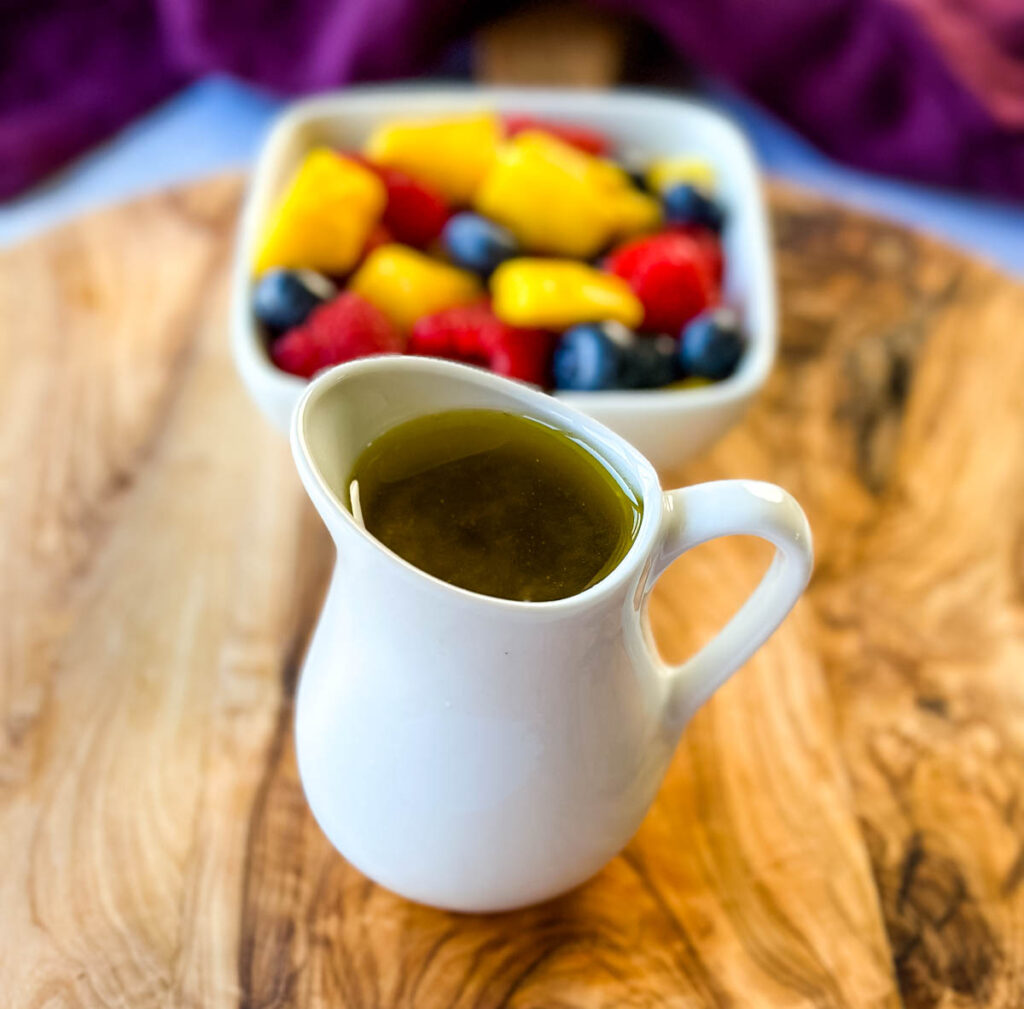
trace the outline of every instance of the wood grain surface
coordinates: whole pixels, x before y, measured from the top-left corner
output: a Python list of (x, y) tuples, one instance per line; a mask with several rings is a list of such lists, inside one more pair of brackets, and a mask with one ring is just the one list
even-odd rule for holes
[[(640, 834), (596, 879), (563, 899), (509, 916), (459, 917), (408, 904), (372, 885), (335, 854), (312, 821), (297, 781), (291, 735), (291, 694), (333, 551), (303, 497), (283, 440), (264, 424), (234, 376), (227, 348), (226, 273), (240, 185), (222, 178), (95, 215), (0, 256), (0, 713), (0, 1006), (680, 1007), (720, 1006), (1018, 1006), (1024, 1003), (1024, 357), (1024, 289), (932, 242), (789, 190), (773, 193), (783, 307), (782, 356), (768, 388), (741, 426), (676, 480), (748, 475), (782, 482), (807, 506), (820, 558), (809, 594), (773, 639), (695, 718)], [(651, 611), (663, 650), (680, 657), (708, 635), (756, 580), (766, 558), (758, 547), (737, 539), (703, 547), (677, 564), (660, 583)]]

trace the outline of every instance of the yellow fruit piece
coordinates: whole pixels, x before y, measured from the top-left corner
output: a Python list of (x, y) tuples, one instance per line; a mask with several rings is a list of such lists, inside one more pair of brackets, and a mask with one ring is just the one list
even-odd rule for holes
[(501, 319), (512, 326), (563, 329), (582, 322), (615, 320), (631, 328), (639, 326), (644, 314), (643, 306), (624, 280), (571, 260), (520, 258), (507, 261), (490, 278), (494, 312)]
[(613, 196), (612, 210), (614, 221), (613, 238), (624, 239), (655, 231), (662, 225), (663, 217), (660, 203), (648, 195), (631, 188)]
[(610, 189), (632, 189), (633, 185), (625, 171), (617, 164), (604, 158), (588, 155), (584, 152), (580, 152), (586, 157), (590, 159), (593, 163), (591, 170), (592, 177), (604, 187)]
[(560, 169), (591, 188), (594, 192), (609, 193), (632, 190), (633, 186), (628, 176), (620, 166), (609, 160), (591, 155), (549, 133), (539, 130), (526, 130), (516, 135), (506, 146)]
[(361, 254), (368, 236), (383, 211), (387, 199), (385, 187), (373, 172), (327, 148), (315, 148), (307, 154), (269, 218), (257, 247), (254, 269), (257, 274), (273, 267), (306, 268), (328, 273), (344, 274), (353, 267)]
[(712, 165), (703, 159), (691, 156), (672, 156), (653, 160), (649, 165), (646, 174), (646, 183), (653, 193), (662, 193), (674, 184), (690, 184), (710, 193), (715, 189), (716, 175)]
[(661, 215), (657, 202), (633, 189), (625, 173), (611, 162), (593, 157), (542, 131), (523, 131), (499, 149), (496, 162), (478, 191), (475, 204), (480, 212), (506, 226), (529, 251), (581, 258), (591, 258), (613, 239), (656, 228)]
[(595, 159), (548, 135), (537, 131), (524, 131), (501, 148), (494, 166), (485, 179), (474, 203), (481, 213), (508, 227), (522, 244), (531, 251), (586, 258), (600, 250), (608, 240), (609, 226), (604, 196), (610, 183), (609, 173)]
[(472, 274), (433, 259), (414, 249), (398, 244), (388, 244), (379, 247), (372, 252), (350, 281), (349, 289), (373, 303), (403, 331), (408, 332), (420, 317), (477, 300), (483, 293), (477, 278)]
[(504, 225), (531, 251), (586, 258), (596, 253), (605, 242), (607, 227), (602, 210), (595, 202), (592, 194), (558, 178), (553, 179), (547, 170), (516, 154), (502, 161), (502, 166), (489, 176), (478, 195), (476, 206), (480, 212)]
[(476, 113), (468, 115), (431, 119), (387, 122), (376, 128), (367, 142), (364, 153), (373, 162), (400, 170), (431, 185), (455, 204), (468, 204), (494, 161), (502, 133), (501, 123), (493, 113)]

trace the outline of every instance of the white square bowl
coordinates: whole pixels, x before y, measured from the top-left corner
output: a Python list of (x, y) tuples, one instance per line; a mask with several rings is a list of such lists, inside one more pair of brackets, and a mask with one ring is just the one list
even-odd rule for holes
[(357, 150), (376, 124), (386, 119), (428, 116), (487, 108), (503, 113), (517, 112), (590, 126), (611, 137), (618, 148), (646, 156), (686, 153), (704, 158), (715, 167), (718, 193), (729, 215), (723, 238), (726, 263), (723, 300), (739, 310), (749, 342), (737, 372), (724, 381), (694, 389), (558, 393), (560, 398), (615, 430), (642, 451), (659, 469), (671, 469), (708, 446), (738, 419), (746, 405), (766, 379), (775, 357), (777, 320), (774, 273), (768, 227), (758, 172), (748, 142), (729, 120), (700, 104), (641, 92), (454, 86), (398, 86), (353, 88), (296, 103), (279, 118), (258, 157), (241, 219), (232, 280), (232, 344), (235, 363), (253, 399), (276, 427), (287, 432), (292, 411), (307, 382), (277, 369), (270, 360), (261, 330), (251, 311), (251, 268), (255, 243), (268, 213), (306, 151), (317, 144)]

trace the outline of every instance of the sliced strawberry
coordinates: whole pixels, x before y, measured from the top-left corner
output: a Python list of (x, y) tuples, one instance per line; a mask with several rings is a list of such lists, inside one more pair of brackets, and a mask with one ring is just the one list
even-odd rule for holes
[(704, 257), (709, 273), (716, 285), (721, 285), (723, 279), (725, 262), (720, 238), (715, 232), (705, 227), (670, 223), (666, 227), (665, 231), (676, 232), (688, 235), (696, 241)]
[(417, 247), (426, 247), (439, 236), (451, 213), (451, 209), (443, 197), (427, 185), (395, 169), (375, 167), (387, 187), (388, 200), (382, 219), (398, 241)]
[(508, 328), (502, 340), (496, 340), (492, 346), (488, 366), (494, 373), (544, 387), (550, 386), (551, 361), (556, 337), (552, 334), (541, 330)]
[(344, 293), (316, 309), (303, 325), (289, 330), (272, 344), (270, 354), (276, 366), (287, 372), (308, 378), (323, 368), (370, 355), (402, 352), (405, 346), (402, 336), (387, 317), (368, 301), (354, 293)]
[(381, 221), (396, 241), (420, 248), (425, 247), (438, 238), (452, 211), (445, 199), (431, 186), (399, 170), (375, 164), (362, 155), (342, 152), (342, 156), (357, 162), (377, 174), (387, 189), (387, 202)]
[(528, 130), (537, 130), (547, 132), (574, 147), (591, 155), (602, 155), (610, 149), (610, 143), (604, 135), (594, 130), (570, 124), (552, 122), (526, 115), (509, 114), (504, 117), (505, 130), (509, 137)]
[(420, 319), (413, 328), (408, 347), (409, 353), (438, 357), (485, 366), (497, 374), (543, 386), (549, 384), (550, 364), (554, 341), (553, 335), (544, 331), (512, 327), (497, 318), (487, 302), (448, 309)]
[(668, 333), (677, 336), (682, 326), (718, 299), (718, 288), (706, 248), (693, 235), (674, 231), (668, 231), (628, 242), (616, 249), (605, 262), (605, 269), (627, 281), (644, 306), (645, 312), (642, 328), (647, 331)]
[(362, 255), (362, 259), (364, 259), (377, 248), (383, 245), (390, 244), (396, 241), (396, 239), (392, 232), (382, 223), (378, 223), (370, 233), (365, 244)]

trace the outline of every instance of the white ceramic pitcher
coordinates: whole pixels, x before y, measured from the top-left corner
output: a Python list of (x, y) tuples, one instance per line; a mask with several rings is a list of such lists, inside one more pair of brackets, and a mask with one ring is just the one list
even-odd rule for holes
[[(416, 357), (379, 357), (340, 366), (315, 379), (296, 406), (291, 446), (303, 484), (337, 544), (338, 560), (297, 691), (296, 738), (300, 775), (311, 808), (327, 836), (344, 856), (375, 881), (415, 901), (465, 911), (496, 911), (543, 900), (579, 884), (603, 866), (630, 840), (654, 797), (682, 730), (694, 712), (772, 633), (805, 588), (812, 565), (811, 536), (804, 514), (788, 493), (770, 484), (735, 479), (664, 492), (648, 460), (607, 428), (542, 393), (474, 368)], [(582, 438), (638, 492), (644, 515), (633, 546), (611, 575), (576, 596), (551, 602), (518, 602), (483, 596), (449, 585), (409, 565), (365, 532), (342, 503), (353, 463), (367, 443), (387, 429), (418, 416), (456, 408), (492, 408), (545, 420)], [(645, 614), (645, 599), (658, 576), (680, 553), (712, 538), (733, 534), (759, 535), (776, 546), (775, 558), (757, 589), (714, 639), (682, 666), (668, 666), (657, 656)]]

